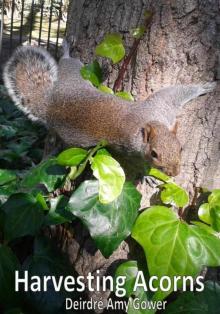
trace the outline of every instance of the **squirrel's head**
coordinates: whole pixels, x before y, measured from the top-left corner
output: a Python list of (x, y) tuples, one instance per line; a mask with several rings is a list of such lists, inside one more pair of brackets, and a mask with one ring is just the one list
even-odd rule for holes
[(180, 170), (181, 152), (182, 148), (176, 136), (176, 127), (174, 130), (170, 130), (164, 125), (155, 121), (147, 123), (143, 129), (143, 134), (144, 148), (145, 158), (148, 160), (158, 168), (159, 168), (163, 171), (168, 175), (172, 176), (176, 176)]

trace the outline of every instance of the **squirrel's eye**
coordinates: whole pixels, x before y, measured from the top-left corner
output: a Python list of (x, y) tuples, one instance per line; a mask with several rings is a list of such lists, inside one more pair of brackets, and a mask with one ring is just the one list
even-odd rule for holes
[(156, 158), (157, 160), (158, 156), (157, 154), (153, 149), (151, 152), (151, 156), (152, 158)]

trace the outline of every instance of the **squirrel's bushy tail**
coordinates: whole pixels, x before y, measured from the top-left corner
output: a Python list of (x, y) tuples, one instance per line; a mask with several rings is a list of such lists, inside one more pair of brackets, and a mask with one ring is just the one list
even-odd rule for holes
[(39, 47), (27, 46), (23, 46), (16, 49), (12, 56), (7, 63), (4, 69), (3, 77), (5, 85), (8, 90), (9, 94), (17, 106), (30, 116), (44, 119), (46, 107), (48, 106), (50, 96), (54, 83), (57, 79), (57, 66), (56, 62), (47, 51)]

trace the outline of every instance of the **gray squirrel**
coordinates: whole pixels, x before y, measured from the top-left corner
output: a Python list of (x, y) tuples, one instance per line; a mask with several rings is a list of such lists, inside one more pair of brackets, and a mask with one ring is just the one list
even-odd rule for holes
[(178, 85), (161, 89), (146, 100), (132, 103), (116, 96), (104, 93), (92, 86), (90, 82), (85, 80), (81, 77), (80, 70), (83, 65), (80, 60), (69, 56), (69, 48), (65, 49), (64, 54), (58, 64), (47, 51), (39, 47), (24, 46), (17, 48), (5, 66), (3, 77), (5, 84), (11, 97), (17, 106), (27, 114), (32, 119), (37, 119), (43, 122), (46, 126), (55, 130), (68, 146), (83, 147), (91, 147), (96, 145), (101, 139), (108, 140), (109, 146), (130, 155), (138, 155), (142, 160), (146, 159), (169, 175), (175, 176), (179, 173), (181, 157), (181, 146), (176, 136), (176, 118), (184, 104), (197, 97), (212, 91), (217, 86), (215, 82), (187, 85)]

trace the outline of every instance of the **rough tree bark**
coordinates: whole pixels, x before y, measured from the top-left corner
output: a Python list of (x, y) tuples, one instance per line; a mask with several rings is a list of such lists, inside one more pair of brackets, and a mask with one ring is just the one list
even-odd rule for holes
[[(179, 83), (187, 83), (214, 80), (220, 77), (219, 61), (220, 57), (220, 0), (160, 0), (156, 1), (142, 0), (91, 0), (73, 0), (70, 5), (68, 21), (67, 34), (69, 41), (75, 40), (76, 45), (72, 53), (79, 57), (85, 64), (95, 59), (94, 50), (95, 46), (100, 42), (105, 34), (111, 32), (120, 32), (124, 38), (128, 52), (133, 40), (129, 32), (132, 28), (139, 26), (144, 17), (145, 9), (155, 12), (151, 26), (139, 46), (135, 59), (129, 68), (124, 81), (124, 90), (131, 91), (137, 100), (144, 99), (153, 92), (163, 87)], [(179, 118), (178, 136), (183, 146), (181, 174), (175, 180), (189, 190), (192, 198), (196, 187), (205, 187), (211, 189), (220, 187), (220, 95), (218, 87), (212, 95), (204, 96), (186, 106)], [(109, 265), (118, 258), (126, 258), (130, 249), (124, 244), (109, 260), (105, 260), (98, 251), (94, 254), (90, 254), (85, 250), (86, 244), (81, 241), (79, 246), (77, 246), (73, 239), (71, 245), (67, 245), (68, 250), (74, 250), (72, 262), (77, 260), (76, 267), (79, 273), (84, 273), (95, 270), (97, 268), (102, 268), (104, 273)], [(112, 86), (117, 76), (118, 65), (113, 67), (106, 61), (101, 60), (109, 72), (107, 83)], [(142, 188), (146, 200), (148, 198), (147, 190), (143, 187)]]

